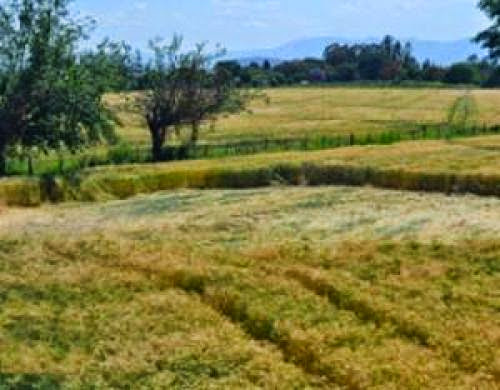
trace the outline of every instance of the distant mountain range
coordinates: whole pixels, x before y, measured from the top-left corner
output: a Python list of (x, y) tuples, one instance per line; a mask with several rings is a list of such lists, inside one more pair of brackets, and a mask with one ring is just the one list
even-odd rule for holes
[[(261, 62), (267, 59), (274, 64), (287, 60), (300, 59), (308, 57), (312, 57), (316, 58), (321, 57), (325, 47), (334, 42), (343, 44), (368, 43), (378, 42), (382, 39), (369, 38), (362, 40), (356, 40), (343, 38), (329, 37), (317, 37), (292, 41), (283, 45), (274, 48), (229, 52), (226, 56), (227, 59), (235, 59), (245, 64), (252, 62)], [(476, 54), (481, 57), (485, 56), (487, 52), (467, 39), (463, 39), (454, 41), (431, 41), (414, 39), (402, 40), (412, 42), (415, 57), (421, 62), (428, 59), (437, 64), (446, 65), (464, 60), (472, 54)]]

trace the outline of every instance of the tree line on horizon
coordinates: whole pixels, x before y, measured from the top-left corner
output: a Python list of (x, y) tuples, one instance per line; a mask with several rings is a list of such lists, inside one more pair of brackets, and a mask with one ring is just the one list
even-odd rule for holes
[[(447, 66), (438, 65), (428, 59), (420, 63), (413, 54), (412, 45), (408, 42), (404, 43), (387, 34), (379, 43), (340, 44), (334, 42), (326, 47), (322, 58), (309, 58), (285, 61), (274, 63), (270, 60), (253, 61), (245, 65), (241, 60), (216, 60), (215, 69), (222, 71), (232, 78), (237, 87), (275, 87), (288, 85), (366, 82), (382, 82), (396, 84), (407, 82), (424, 83), (474, 85), (484, 87), (500, 87), (500, 70), (496, 61), (488, 57), (480, 58), (476, 55), (472, 55), (460, 62)], [(95, 51), (84, 53), (83, 58), (90, 64), (97, 62), (106, 75), (112, 72), (116, 75), (112, 87), (116, 90), (142, 90), (151, 87), (151, 77), (154, 72), (154, 59), (145, 60), (142, 52), (123, 42), (113, 42), (106, 39)]]
[(255, 61), (245, 65), (236, 60), (222, 61), (217, 65), (226, 69), (232, 74), (241, 86), (262, 87), (301, 84), (371, 82), (382, 82), (396, 84), (407, 82), (423, 83), (460, 84), (475, 85), (485, 87), (493, 87), (500, 86), (500, 70), (495, 62), (489, 58), (480, 58), (475, 54), (460, 62), (447, 66), (438, 65), (428, 59), (420, 63), (413, 54), (412, 45), (408, 42), (404, 43), (387, 34), (379, 43), (340, 44), (335, 42), (327, 46), (324, 51), (323, 58), (308, 58), (279, 62), (273, 65), (270, 60)]
[(479, 6), (494, 22), (492, 26), (475, 38), (490, 50), (490, 58), (481, 59), (474, 57), (448, 67), (440, 67), (428, 61), (420, 64), (412, 54), (411, 46), (387, 35), (379, 44), (341, 45), (334, 43), (325, 48), (324, 58), (282, 62), (274, 66), (268, 61), (243, 66), (235, 61), (219, 61), (223, 52), (207, 54), (204, 45), (198, 45), (194, 50), (183, 52), (181, 39), (175, 36), (169, 44), (161, 40), (151, 40), (152, 59), (144, 61), (141, 53), (126, 43), (106, 40), (93, 49), (79, 50), (83, 41), (88, 38), (95, 24), (94, 20), (74, 18), (69, 10), (70, 0), (5, 0), (0, 3), (0, 176), (5, 174), (7, 156), (29, 156), (33, 153), (74, 152), (103, 141), (111, 143), (118, 141), (114, 129), (118, 120), (104, 103), (103, 97), (107, 92), (138, 90), (144, 91), (133, 102), (145, 119), (151, 136), (153, 162), (162, 160), (163, 147), (172, 133), (187, 132), (188, 146), (196, 143), (201, 122), (216, 119), (220, 113), (242, 111), (251, 96), (244, 87), (276, 86), (303, 83), (351, 82), (364, 80), (389, 82), (424, 81), (491, 86), (500, 85), (500, 73), (497, 61), (500, 56), (500, 10), (497, 0), (481, 0)]

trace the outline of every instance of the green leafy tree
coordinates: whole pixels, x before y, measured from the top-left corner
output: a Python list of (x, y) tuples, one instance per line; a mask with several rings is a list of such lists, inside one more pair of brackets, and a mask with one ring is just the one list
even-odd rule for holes
[(113, 127), (114, 121), (113, 115), (105, 108), (101, 98), (105, 89), (93, 77), (88, 68), (80, 64), (76, 49), (80, 41), (84, 39), (92, 26), (92, 20), (75, 20), (69, 13), (69, 0), (12, 0), (0, 6), (0, 172), (4, 174), (7, 150), (17, 147), (28, 151), (35, 149), (45, 152), (66, 148), (71, 151), (75, 151), (88, 144), (97, 142), (105, 138), (111, 141), (114, 137)]
[(495, 58), (496, 59), (500, 57), (500, 1), (496, 0), (479, 0), (479, 8), (485, 12), (489, 18), (493, 20), (493, 24), (488, 28), (477, 35), (474, 40), (478, 43), (481, 43), (483, 47), (489, 49), (491, 58)]
[(163, 147), (171, 134), (186, 129), (190, 129), (189, 144), (194, 144), (198, 141), (200, 125), (205, 121), (216, 119), (217, 114), (224, 112), (236, 112), (243, 109), (245, 105), (246, 97), (234, 87), (234, 81), (230, 74), (223, 68), (219, 67), (212, 69), (210, 65), (220, 54), (208, 55), (204, 54), (204, 45), (198, 45), (195, 50), (185, 53), (181, 53), (182, 39), (176, 35), (170, 44), (163, 44), (161, 40), (150, 41), (150, 45), (155, 57), (149, 77), (150, 88), (138, 101), (147, 122), (152, 142), (152, 154), (154, 162), (162, 160), (162, 153)]
[(97, 46), (97, 50), (87, 51), (80, 56), (80, 63), (87, 68), (88, 72), (92, 74), (92, 76), (98, 83), (98, 85), (102, 86), (111, 91), (123, 91), (133, 89), (134, 85), (134, 64), (132, 56), (132, 50), (130, 46), (124, 42), (114, 42), (108, 39), (106, 39)]

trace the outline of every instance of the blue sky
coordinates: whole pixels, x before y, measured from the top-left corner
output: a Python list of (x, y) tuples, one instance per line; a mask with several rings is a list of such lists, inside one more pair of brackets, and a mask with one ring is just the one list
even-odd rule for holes
[(176, 32), (183, 35), (187, 44), (203, 41), (222, 44), (228, 50), (239, 50), (272, 47), (296, 39), (320, 36), (331, 36), (360, 39), (368, 37), (378, 37), (388, 33), (403, 38), (414, 38), (438, 40), (451, 40), (469, 37), (488, 25), (488, 21), (476, 7), (477, 0), (75, 0), (74, 7), (82, 13), (94, 16), (100, 26), (94, 35), (95, 40), (107, 36), (116, 39), (124, 39), (138, 47), (145, 47), (149, 38), (156, 36), (169, 37)]

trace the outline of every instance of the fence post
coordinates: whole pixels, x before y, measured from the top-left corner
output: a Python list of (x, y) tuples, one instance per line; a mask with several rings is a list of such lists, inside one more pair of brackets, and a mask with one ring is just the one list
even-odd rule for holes
[(353, 146), (355, 141), (355, 137), (353, 133), (352, 132), (349, 136), (349, 145), (352, 146)]

